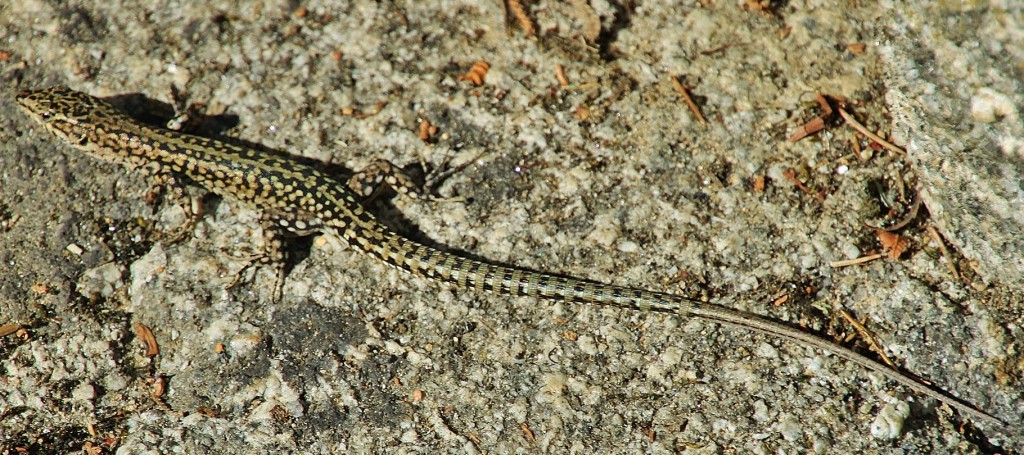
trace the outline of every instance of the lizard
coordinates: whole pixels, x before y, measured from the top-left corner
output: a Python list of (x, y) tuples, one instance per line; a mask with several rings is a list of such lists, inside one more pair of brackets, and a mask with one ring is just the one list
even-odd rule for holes
[(363, 205), (359, 194), (313, 167), (247, 147), (142, 124), (101, 99), (60, 85), (47, 88), (20, 91), (15, 98), (26, 115), (68, 144), (94, 158), (143, 169), (152, 174), (182, 177), (194, 184), (258, 210), (273, 229), (298, 236), (321, 232), (333, 233), (359, 251), (390, 266), (460, 289), (671, 314), (686, 318), (699, 318), (728, 326), (749, 330), (826, 352), (881, 375), (916, 392), (948, 405), (973, 419), (1005, 425), (1001, 419), (945, 391), (926, 384), (901, 371), (881, 363), (842, 345), (768, 317), (690, 297), (620, 286), (481, 261), (440, 250), (405, 237), (379, 221)]

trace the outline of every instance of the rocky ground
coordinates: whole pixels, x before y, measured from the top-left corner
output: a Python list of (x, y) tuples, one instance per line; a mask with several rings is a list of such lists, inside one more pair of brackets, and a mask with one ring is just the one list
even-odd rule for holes
[[(839, 2), (524, 2), (525, 22), (499, 2), (253, 2), (39, 2), (28, 0), (0, 4), (0, 334), (0, 391), (0, 451), (128, 453), (439, 453), (673, 453), (997, 453), (1024, 448), (1024, 359), (1022, 352), (1022, 182), (1024, 29), (1020, 6), (949, 2), (926, 6)], [(384, 198), (368, 204), (373, 213), (412, 238), (488, 260), (631, 286), (709, 298), (791, 323), (874, 356), (870, 342), (842, 314), (859, 321), (897, 365), (1009, 422), (1007, 426), (973, 421), (822, 352), (698, 320), (460, 291), (401, 273), (359, 254), (331, 234), (295, 240), (281, 299), (273, 299), (274, 267), (244, 267), (264, 247), (258, 211), (189, 188), (201, 216), (184, 238), (171, 239), (187, 212), (139, 172), (88, 158), (57, 141), (16, 109), (15, 91), (58, 84), (107, 98), (143, 121), (166, 121), (180, 105), (198, 104), (206, 121), (195, 130), (307, 159), (340, 178), (378, 158), (433, 171), (457, 170), (433, 188), (460, 203)], [(855, 131), (837, 115), (840, 107), (902, 149), (893, 151)], [(490, 65), (479, 86), (467, 75), (478, 60)], [(824, 128), (797, 142), (786, 140), (820, 119)], [(148, 356), (145, 326), (160, 353)], [(869, 259), (895, 245), (903, 253)], [(424, 120), (436, 130), (420, 138)], [(706, 121), (687, 105), (685, 91)]]

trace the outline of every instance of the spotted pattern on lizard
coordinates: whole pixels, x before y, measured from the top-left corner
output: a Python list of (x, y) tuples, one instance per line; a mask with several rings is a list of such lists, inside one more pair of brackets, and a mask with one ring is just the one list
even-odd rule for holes
[(141, 167), (154, 174), (169, 173), (183, 177), (215, 193), (226, 196), (263, 212), (265, 218), (291, 233), (333, 232), (357, 249), (389, 265), (429, 279), (449, 283), (457, 288), (586, 304), (607, 305), (635, 310), (660, 312), (700, 318), (761, 333), (825, 351), (883, 375), (919, 393), (945, 403), (975, 419), (1002, 424), (1001, 420), (942, 390), (934, 388), (852, 350), (786, 324), (759, 315), (681, 296), (606, 284), (478, 261), (435, 249), (402, 236), (381, 223), (361, 205), (360, 197), (348, 188), (307, 165), (224, 142), (144, 125), (125, 115), (101, 99), (60, 86), (20, 92), (16, 98), (25, 112), (41, 125), (76, 148), (98, 159), (122, 163), (132, 168)]

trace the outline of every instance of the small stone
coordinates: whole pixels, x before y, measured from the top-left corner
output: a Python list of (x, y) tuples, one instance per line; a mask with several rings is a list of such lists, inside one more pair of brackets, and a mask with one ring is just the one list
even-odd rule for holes
[(72, 391), (72, 399), (79, 401), (90, 401), (94, 399), (96, 395), (95, 389), (92, 384), (87, 382), (83, 382)]
[(890, 440), (896, 438), (902, 433), (902, 429), (905, 421), (910, 414), (910, 410), (909, 406), (906, 402), (900, 401), (896, 403), (889, 403), (881, 410), (876, 418), (871, 424), (870, 431), (873, 437), (883, 440)]

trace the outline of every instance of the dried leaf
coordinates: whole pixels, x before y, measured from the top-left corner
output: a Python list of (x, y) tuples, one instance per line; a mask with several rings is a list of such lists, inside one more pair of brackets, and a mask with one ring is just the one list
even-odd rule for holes
[(101, 446), (93, 445), (92, 442), (87, 442), (82, 446), (82, 451), (88, 455), (98, 455), (102, 454), (103, 450)]
[(0, 338), (17, 332), (22, 329), (22, 325), (14, 323), (15, 324), (7, 324), (0, 327)]
[(527, 36), (531, 36), (535, 34), (536, 30), (534, 24), (527, 14), (526, 9), (521, 0), (509, 0), (507, 2), (509, 9), (520, 25), (526, 32)]
[(520, 426), (526, 437), (530, 442), (536, 442), (536, 438), (533, 432), (532, 431), (524, 421)]
[(166, 382), (163, 377), (158, 375), (151, 379), (151, 397), (154, 399), (159, 401), (164, 394), (166, 390)]
[(759, 193), (763, 192), (766, 188), (766, 175), (760, 175), (753, 180), (753, 187), (755, 191)]
[(438, 132), (438, 128), (430, 123), (430, 121), (425, 119), (421, 119), (418, 131), (418, 136), (423, 142), (427, 142)]
[(557, 80), (562, 88), (569, 86), (569, 81), (565, 72), (564, 67), (560, 64), (555, 64), (555, 75)]
[(876, 234), (883, 249), (887, 251), (887, 256), (892, 259), (898, 259), (905, 252), (910, 243), (899, 235), (879, 229), (876, 229)]
[(134, 328), (137, 337), (145, 343), (146, 347), (145, 355), (151, 357), (159, 354), (159, 348), (155, 337), (150, 329), (146, 325), (139, 323), (135, 323)]
[(465, 75), (460, 76), (459, 81), (467, 80), (477, 86), (483, 85), (487, 73), (489, 69), (489, 64), (482, 60), (478, 60)]
[(578, 106), (574, 111), (574, 118), (581, 121), (585, 120), (589, 118), (591, 114), (590, 109), (585, 106)]

